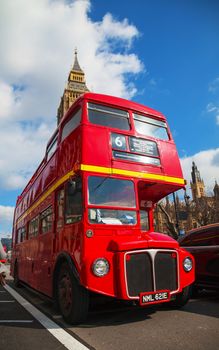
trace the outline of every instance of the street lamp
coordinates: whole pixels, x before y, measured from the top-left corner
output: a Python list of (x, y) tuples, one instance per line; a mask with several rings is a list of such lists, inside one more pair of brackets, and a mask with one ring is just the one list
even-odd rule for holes
[(176, 202), (175, 192), (173, 192), (173, 199), (175, 211), (176, 223), (176, 228), (179, 235), (179, 223), (178, 210)]

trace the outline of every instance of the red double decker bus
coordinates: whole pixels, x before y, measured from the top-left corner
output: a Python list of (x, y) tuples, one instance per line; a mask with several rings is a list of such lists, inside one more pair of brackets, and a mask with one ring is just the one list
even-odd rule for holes
[(194, 262), (192, 256), (179, 246), (177, 242), (166, 235), (154, 232), (153, 210), (158, 200), (169, 194), (184, 187), (184, 181), (176, 148), (165, 118), (161, 113), (139, 104), (115, 97), (91, 93), (86, 93), (75, 102), (66, 114), (47, 145), (45, 157), (33, 176), (17, 200), (14, 217), (13, 237), (12, 272), (16, 284), (22, 282), (56, 300), (65, 320), (71, 323), (82, 322), (86, 317), (89, 306), (89, 297), (92, 292), (125, 300), (133, 300), (143, 306), (155, 303), (169, 302), (172, 306), (182, 306), (187, 302), (189, 286), (194, 280)]

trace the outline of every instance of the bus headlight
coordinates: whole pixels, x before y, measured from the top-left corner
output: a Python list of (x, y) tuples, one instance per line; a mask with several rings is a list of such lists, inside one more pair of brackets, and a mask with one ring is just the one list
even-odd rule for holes
[(92, 270), (95, 276), (101, 277), (106, 275), (109, 271), (109, 262), (104, 258), (99, 258), (95, 260), (92, 266)]
[(193, 267), (193, 263), (191, 258), (190, 257), (186, 257), (183, 262), (183, 267), (186, 272), (190, 272), (191, 271)]

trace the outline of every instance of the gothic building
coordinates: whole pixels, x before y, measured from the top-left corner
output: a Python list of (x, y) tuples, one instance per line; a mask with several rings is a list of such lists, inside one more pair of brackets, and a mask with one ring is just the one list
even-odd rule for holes
[(77, 56), (77, 50), (75, 50), (75, 55), (73, 67), (69, 73), (67, 84), (60, 102), (57, 113), (57, 124), (59, 124), (61, 119), (76, 99), (82, 94), (89, 91), (86, 85), (85, 76), (85, 75), (79, 64)]
[(212, 196), (206, 195), (204, 182), (200, 175), (200, 173), (194, 161), (192, 164), (191, 180), (190, 182), (192, 194), (192, 199), (185, 193), (184, 199), (179, 200), (177, 194), (172, 200), (171, 196), (166, 198), (161, 204), (162, 208), (158, 206), (155, 212), (156, 225), (156, 229), (161, 232), (170, 233), (171, 224), (174, 224), (178, 232), (186, 232), (191, 229), (200, 226), (206, 225), (212, 223), (219, 222), (219, 186), (216, 181), (215, 184)]
[(217, 181), (215, 181), (215, 185), (213, 190), (214, 192), (215, 199), (219, 202), (219, 184), (218, 186)]
[(192, 164), (192, 169), (191, 176), (192, 180), (190, 183), (192, 192), (192, 196), (194, 201), (197, 200), (197, 199), (205, 196), (205, 186), (203, 181), (201, 178), (200, 173), (194, 161)]

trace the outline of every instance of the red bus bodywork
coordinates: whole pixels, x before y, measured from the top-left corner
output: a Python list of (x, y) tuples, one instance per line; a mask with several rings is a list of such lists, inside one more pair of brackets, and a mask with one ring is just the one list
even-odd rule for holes
[[(139, 301), (142, 305), (141, 294), (159, 291), (168, 291), (168, 301), (179, 294), (194, 281), (194, 268), (185, 272), (184, 265), (185, 258), (193, 259), (188, 252), (179, 247), (178, 243), (166, 235), (154, 232), (153, 219), (153, 209), (158, 200), (179, 189), (184, 188), (185, 184), (176, 148), (165, 118), (161, 113), (139, 104), (115, 97), (90, 93), (86, 93), (75, 102), (64, 117), (48, 144), (45, 157), (33, 176), (17, 200), (14, 218), (13, 237), (12, 272), (15, 277), (50, 297), (56, 297), (58, 273), (63, 263), (71, 265), (75, 277), (80, 285), (87, 290), (122, 299)], [(99, 258), (104, 260), (104, 267), (109, 271), (103, 276), (94, 275), (94, 263)], [(77, 192), (81, 192), (80, 206), (75, 198), (73, 214), (67, 207)], [(153, 304), (153, 295), (145, 299), (150, 300)], [(66, 195), (67, 187), (72, 188)], [(155, 132), (162, 133), (157, 138)], [(166, 300), (154, 300), (154, 302), (161, 302)], [(101, 190), (105, 195), (101, 198)], [(132, 191), (132, 199), (128, 199)], [(147, 221), (145, 226), (143, 218)]]

